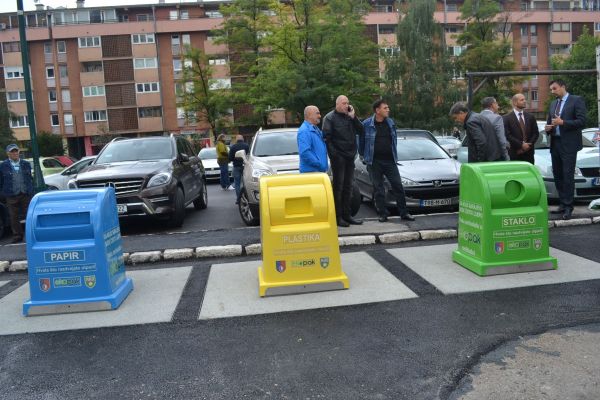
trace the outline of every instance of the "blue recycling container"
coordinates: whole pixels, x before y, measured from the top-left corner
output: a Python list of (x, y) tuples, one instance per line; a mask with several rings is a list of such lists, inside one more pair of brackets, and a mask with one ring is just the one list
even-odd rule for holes
[(132, 280), (126, 277), (114, 187), (108, 188), (42, 192), (33, 197), (28, 210), (26, 228), (27, 256), (31, 299), (23, 304), (23, 312), (24, 316), (117, 309), (134, 287)]

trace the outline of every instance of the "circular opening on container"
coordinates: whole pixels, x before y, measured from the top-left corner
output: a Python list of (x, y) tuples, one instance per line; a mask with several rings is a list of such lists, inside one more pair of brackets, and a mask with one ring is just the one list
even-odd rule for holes
[(505, 194), (508, 200), (515, 202), (521, 200), (524, 196), (524, 188), (523, 184), (515, 180), (511, 180), (505, 183)]

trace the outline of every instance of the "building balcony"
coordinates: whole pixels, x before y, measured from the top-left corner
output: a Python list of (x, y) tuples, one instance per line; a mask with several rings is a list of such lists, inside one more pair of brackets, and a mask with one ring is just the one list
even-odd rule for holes
[[(21, 52), (5, 52), (7, 53), (3, 53), (3, 57), (4, 65), (7, 66), (22, 66), (22, 59)], [(17, 40), (19, 40), (18, 37)]]
[(80, 81), (82, 87), (87, 86), (99, 86), (104, 85), (104, 71), (98, 72), (84, 72), (80, 73)]
[(161, 97), (160, 93), (137, 93), (136, 103), (138, 107), (142, 107), (161, 106)]
[(53, 112), (57, 112), (58, 110), (58, 106), (57, 102), (50, 102), (49, 105), (49, 111)]
[(80, 62), (91, 61), (97, 61), (102, 60), (103, 57), (102, 52), (102, 48), (100, 47), (90, 47), (86, 48), (79, 48), (78, 51), (78, 57)]
[(73, 135), (75, 132), (74, 127), (73, 125), (69, 125), (64, 127), (64, 133), (67, 135)]
[(150, 118), (139, 118), (138, 125), (140, 132), (150, 132), (163, 131), (163, 125), (161, 117), (154, 117)]

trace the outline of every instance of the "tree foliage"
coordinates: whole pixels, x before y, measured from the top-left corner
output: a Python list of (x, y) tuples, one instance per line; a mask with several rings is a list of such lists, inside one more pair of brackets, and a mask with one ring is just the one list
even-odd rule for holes
[[(553, 57), (551, 61), (552, 68), (560, 70), (583, 69), (596, 69), (596, 47), (600, 45), (600, 38), (590, 35), (585, 26), (583, 33), (572, 47), (571, 54), (566, 58), (558, 56)], [(565, 82), (569, 92), (583, 97), (585, 101), (588, 112), (587, 117), (587, 125), (591, 127), (597, 127), (598, 121), (597, 85), (595, 75), (591, 74), (589, 75), (568, 75), (560, 76)]]
[(435, 7), (435, 0), (412, 0), (405, 17), (399, 22), (397, 36), (399, 47), (397, 53), (386, 57), (386, 94), (392, 113), (400, 126), (413, 127), (434, 130), (444, 130), (450, 127), (451, 123), (447, 116), (451, 104), (459, 98), (458, 89), (452, 83), (453, 66), (446, 53), (443, 43), (443, 32), (440, 26), (433, 18)]
[(10, 120), (11, 114), (6, 105), (0, 102), (0, 159), (6, 159), (6, 152), (4, 151), (7, 145), (16, 142), (12, 129), (10, 127)]
[[(499, 2), (494, 0), (465, 0), (461, 9), (461, 19), (466, 22), (465, 30), (458, 36), (457, 40), (460, 45), (466, 46), (466, 50), (458, 57), (457, 64), (458, 69), (463, 72), (480, 72), (513, 71), (515, 67), (515, 63), (511, 57), (512, 42), (510, 38), (510, 26), (508, 13), (501, 13)], [(496, 98), (501, 106), (506, 105), (514, 93), (513, 86), (523, 80), (519, 78), (498, 78), (488, 77), (479, 91), (474, 95), (473, 104), (478, 106), (483, 97), (492, 96)], [(483, 78), (474, 79), (474, 85), (478, 86)]]
[[(256, 115), (264, 122), (272, 108), (284, 108), (295, 113), (300, 119), (305, 105), (315, 105), (325, 112), (333, 108), (337, 95), (346, 94), (359, 112), (368, 113), (370, 101), (379, 93), (377, 66), (377, 46), (365, 36), (365, 26), (362, 22), (362, 13), (368, 5), (362, 0), (292, 0), (285, 2), (235, 0), (232, 6), (252, 8), (231, 17), (237, 23), (233, 24), (226, 18), (225, 26), (229, 29), (228, 45), (235, 49), (246, 49), (244, 61), (248, 71), (245, 82), (234, 87), (237, 96), (253, 106)], [(252, 24), (259, 19), (256, 13), (247, 14), (258, 5), (270, 7), (268, 22), (260, 26), (260, 31)], [(253, 31), (257, 34), (257, 41), (252, 41), (250, 37)], [(239, 23), (240, 16), (244, 16), (245, 24)]]
[(228, 89), (221, 87), (217, 87), (212, 78), (212, 70), (209, 65), (207, 56), (200, 49), (192, 48), (186, 48), (185, 58), (191, 62), (191, 66), (185, 66), (183, 73), (183, 92), (178, 94), (181, 98), (181, 104), (186, 114), (187, 119), (193, 122), (203, 122), (209, 125), (215, 138), (225, 127), (229, 126), (229, 116)]
[(45, 157), (60, 155), (64, 155), (64, 149), (62, 139), (60, 135), (56, 135), (49, 132), (41, 131), (37, 134), (37, 140), (39, 151), (40, 156)]

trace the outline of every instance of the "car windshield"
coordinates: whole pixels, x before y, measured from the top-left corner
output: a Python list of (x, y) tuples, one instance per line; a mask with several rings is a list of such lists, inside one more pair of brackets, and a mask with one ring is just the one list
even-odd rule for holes
[[(538, 149), (550, 149), (549, 135), (540, 133), (539, 137), (535, 144), (535, 148)], [(584, 148), (587, 147), (597, 147), (594, 143), (584, 136), (582, 138), (582, 143)]]
[(449, 157), (447, 153), (435, 143), (427, 139), (398, 137), (397, 147), (398, 161), (419, 160), (447, 159)]
[(446, 144), (456, 145), (460, 145), (460, 141), (458, 139), (450, 137), (436, 137), (437, 140), (439, 144), (443, 145)]
[(156, 139), (126, 140), (113, 142), (109, 143), (98, 157), (96, 163), (97, 164), (144, 160), (149, 160), (170, 159), (174, 157), (171, 139), (165, 138), (163, 139)]
[(290, 155), (298, 155), (297, 136), (297, 131), (290, 131), (288, 132), (272, 132), (259, 134), (255, 137), (255, 141), (253, 149), (253, 155), (259, 157)]
[(199, 158), (202, 160), (217, 159), (216, 148), (212, 147), (208, 147), (210, 148), (204, 148), (200, 150), (199, 154)]

